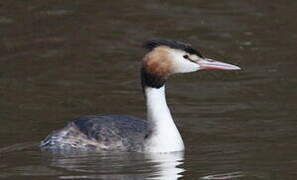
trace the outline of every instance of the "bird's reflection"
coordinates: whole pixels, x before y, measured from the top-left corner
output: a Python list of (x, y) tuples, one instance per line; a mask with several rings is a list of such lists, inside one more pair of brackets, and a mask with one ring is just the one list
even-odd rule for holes
[(152, 162), (156, 163), (155, 166), (157, 169), (156, 171), (152, 173), (150, 177), (147, 179), (156, 179), (173, 180), (177, 179), (180, 177), (182, 177), (182, 174), (180, 174), (186, 170), (180, 167), (183, 163), (184, 159), (184, 152), (173, 152), (171, 153), (165, 153), (161, 154), (157, 153), (147, 154), (146, 155), (151, 161)]
[(150, 153), (152, 154), (144, 153), (110, 153), (106, 154), (98, 153), (73, 153), (69, 154), (57, 153), (44, 153), (47, 164), (54, 168), (59, 168), (62, 172), (58, 177), (62, 179), (72, 179), (76, 178), (83, 179), (119, 179), (123, 180), (154, 179), (176, 180), (183, 175), (181, 173), (185, 171), (182, 167), (184, 159), (184, 152), (174, 152), (172, 153)]

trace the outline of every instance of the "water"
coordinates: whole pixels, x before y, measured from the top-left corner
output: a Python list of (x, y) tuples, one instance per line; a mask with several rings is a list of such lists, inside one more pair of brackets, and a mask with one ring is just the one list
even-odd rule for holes
[[(278, 179), (296, 179), (297, 160), (296, 103), (297, 95), (296, 56), (297, 25), (295, 21), (297, 2), (290, 0), (278, 1), (232, 0), (210, 1), (113, 1), (30, 1), (0, 1), (0, 56), (0, 178), (7, 179), (174, 179)], [(192, 44), (208, 57), (236, 64), (244, 69), (240, 72), (201, 72), (176, 76), (171, 78), (167, 85), (168, 102), (186, 145), (186, 153), (156, 154), (121, 153), (113, 154), (92, 154), (88, 153), (66, 154), (52, 154), (40, 151), (37, 146), (38, 142), (53, 130), (61, 128), (69, 121), (81, 115), (90, 114), (126, 113), (145, 118), (145, 108), (138, 75), (139, 61), (145, 52), (140, 46), (142, 42), (154, 38), (165, 38), (181, 40)]]

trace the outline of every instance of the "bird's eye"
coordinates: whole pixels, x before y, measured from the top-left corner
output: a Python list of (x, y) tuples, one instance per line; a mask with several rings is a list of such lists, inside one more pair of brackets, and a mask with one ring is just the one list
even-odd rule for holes
[(190, 55), (184, 55), (183, 58), (186, 59), (191, 62), (196, 63), (197, 63), (197, 62), (193, 60), (188, 56)]

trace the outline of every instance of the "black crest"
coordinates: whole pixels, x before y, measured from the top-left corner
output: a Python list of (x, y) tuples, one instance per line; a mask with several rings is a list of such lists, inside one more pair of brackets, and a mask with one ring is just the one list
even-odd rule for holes
[(164, 40), (160, 39), (162, 40), (152, 40), (145, 43), (144, 42), (144, 47), (150, 50), (152, 50), (157, 47), (160, 46), (167, 46), (173, 49), (179, 49), (189, 53), (190, 54), (194, 54), (202, 58), (203, 58), (202, 54), (196, 50), (192, 48), (190, 44), (187, 44), (182, 42), (171, 40)]

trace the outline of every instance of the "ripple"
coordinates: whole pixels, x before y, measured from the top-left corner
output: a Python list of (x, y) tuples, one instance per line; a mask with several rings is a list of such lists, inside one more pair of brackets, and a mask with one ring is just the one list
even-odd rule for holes
[(42, 11), (41, 13), (46, 15), (53, 16), (60, 16), (69, 15), (74, 11), (62, 9), (56, 9), (54, 10), (50, 10)]
[(237, 172), (224, 173), (220, 174), (208, 175), (200, 178), (200, 179), (207, 180), (223, 180), (236, 178), (241, 177), (245, 176), (244, 175), (241, 171), (237, 171)]
[(2, 16), (0, 16), (0, 24), (9, 24), (14, 22), (14, 20), (10, 18)]

